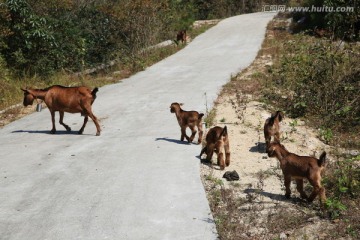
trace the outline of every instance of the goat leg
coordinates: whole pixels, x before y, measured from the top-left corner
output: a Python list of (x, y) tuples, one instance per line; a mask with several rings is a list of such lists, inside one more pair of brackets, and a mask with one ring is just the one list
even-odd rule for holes
[(313, 184), (313, 183), (311, 180), (310, 182), (313, 186), (313, 190), (311, 194), (308, 199), (308, 202), (312, 202), (316, 197), (318, 195), (320, 196), (320, 201), (324, 200), (322, 199), (321, 198), (324, 198), (325, 191), (323, 187), (318, 183)]
[[(91, 118), (95, 125), (97, 130), (96, 135), (96, 136), (100, 136), (101, 129), (97, 118), (92, 112), (91, 107), (91, 105), (87, 104), (88, 105), (84, 105), (85, 111), (85, 113), (86, 119), (88, 115)], [(87, 122), (87, 118), (86, 120), (86, 122), (84, 118), (84, 123), (82, 129), (83, 131), (85, 127)]]
[(90, 116), (90, 117), (93, 121), (97, 129), (96, 136), (100, 136), (101, 129), (97, 119), (95, 116), (95, 115), (92, 114), (88, 116)]
[(304, 192), (303, 187), (303, 179), (296, 179), (297, 190), (300, 194), (300, 197), (303, 199), (308, 199), (308, 197), (306, 193)]
[(215, 146), (215, 147), (217, 155), (217, 163), (220, 167), (221, 171), (222, 170), (225, 168), (224, 153), (223, 154), (224, 145), (223, 141), (218, 140)]
[(55, 120), (55, 112), (53, 111), (49, 111), (51, 112), (52, 126), (52, 130), (50, 132), (51, 134), (55, 134), (56, 133)]
[(195, 136), (197, 132), (194, 127), (190, 127), (190, 128), (192, 132), (191, 136), (190, 137), (189, 142), (192, 142), (195, 137)]
[(325, 187), (324, 189), (324, 187), (321, 187), (319, 193), (320, 199), (320, 201), (323, 205), (326, 201)]
[(284, 182), (286, 190), (285, 197), (289, 199), (291, 194), (290, 183), (291, 185), (291, 175), (285, 175), (284, 173)]
[(201, 130), (199, 130), (199, 133), (198, 144), (201, 144), (203, 135), (203, 131)]
[(185, 138), (186, 138), (189, 143), (190, 141), (190, 140), (188, 136), (186, 134), (186, 127), (184, 128), (183, 126), (181, 129), (181, 141), (183, 141), (185, 136)]
[(199, 154), (200, 159), (202, 155), (207, 152), (207, 147), (205, 146), (201, 151), (200, 156)]
[(64, 126), (67, 131), (71, 131), (71, 128), (63, 122), (64, 114), (64, 112), (63, 111), (59, 111), (60, 117), (59, 123)]
[(227, 144), (224, 146), (225, 152), (225, 162), (226, 166), (229, 166), (230, 164), (230, 153), (229, 144)]
[(78, 133), (79, 134), (83, 134), (84, 129), (88, 121), (88, 117), (89, 116), (85, 115), (84, 120), (84, 122), (81, 128)]
[(215, 144), (214, 146), (214, 144), (210, 144), (206, 147), (207, 149), (207, 158), (206, 156), (207, 161), (211, 163), (212, 158), (214, 151)]
[(217, 162), (220, 167), (220, 170), (224, 170), (225, 168), (224, 156), (223, 152), (219, 152), (218, 155), (218, 157)]

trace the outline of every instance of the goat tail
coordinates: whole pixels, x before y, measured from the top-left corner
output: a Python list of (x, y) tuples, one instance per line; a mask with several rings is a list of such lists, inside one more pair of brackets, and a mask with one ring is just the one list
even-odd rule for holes
[(203, 113), (200, 113), (198, 119), (201, 120), (204, 115)]
[(91, 93), (95, 101), (96, 95), (96, 94), (98, 91), (99, 90), (98, 87), (95, 87), (92, 91)]
[(220, 137), (227, 136), (227, 126), (224, 126), (223, 130), (222, 130), (221, 134), (220, 134), (218, 139), (220, 140), (222, 138)]
[(320, 156), (320, 158), (318, 160), (318, 166), (320, 167), (325, 165), (326, 159), (326, 152), (324, 151)]

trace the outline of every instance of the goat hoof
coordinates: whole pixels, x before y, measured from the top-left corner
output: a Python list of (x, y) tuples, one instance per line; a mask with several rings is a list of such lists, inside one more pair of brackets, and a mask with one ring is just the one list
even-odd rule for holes
[(51, 134), (55, 134), (56, 132), (56, 130), (51, 130), (50, 132)]
[(83, 134), (83, 131), (79, 131), (78, 133), (79, 135)]
[(96, 136), (100, 136), (100, 132), (98, 132), (97, 131)]
[(285, 194), (285, 197), (288, 199), (290, 199), (290, 194)]
[(308, 200), (308, 197), (305, 195), (301, 195), (300, 198), (303, 199)]

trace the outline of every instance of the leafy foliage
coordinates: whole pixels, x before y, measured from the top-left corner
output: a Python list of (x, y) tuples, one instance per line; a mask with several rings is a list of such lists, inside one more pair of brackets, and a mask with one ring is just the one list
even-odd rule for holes
[(153, 0), (119, 1), (102, 1), (98, 0), (88, 1), (63, 0), (59, 1), (31, 0), (5, 0), (0, 3), (0, 53), (12, 70), (18, 74), (42, 75), (47, 76), (63, 69), (71, 71), (78, 71), (84, 68), (118, 58), (127, 58), (148, 46), (173, 36), (180, 27), (185, 29), (189, 27), (194, 19), (193, 12), (191, 12), (191, 1), (169, 1), (165, 0), (157, 1)]
[(295, 13), (293, 17), (296, 23), (299, 19), (302, 23), (296, 28), (313, 30), (318, 29), (327, 29), (331, 34), (333, 38), (341, 39), (346, 40), (359, 40), (360, 22), (360, 11), (359, 7), (360, 1), (358, 0), (352, 0), (348, 1), (340, 0), (305, 0), (302, 5), (311, 9), (314, 9), (314, 11), (303, 12), (299, 12)]
[[(281, 57), (271, 70), (272, 74), (273, 84), (272, 92), (269, 97), (274, 97), (274, 92), (273, 88), (282, 88), (283, 97), (278, 96), (277, 99), (290, 114), (294, 117), (306, 116), (310, 115), (319, 117), (325, 129), (337, 125), (341, 125), (343, 129), (350, 129), (360, 125), (360, 107), (359, 103), (360, 81), (360, 64), (358, 56), (359, 46), (352, 44), (347, 44), (342, 42), (336, 43), (330, 42), (326, 40), (312, 41), (312, 39), (302, 34), (294, 36), (295, 40), (286, 42), (283, 46)], [(323, 133), (330, 138), (329, 131)]]

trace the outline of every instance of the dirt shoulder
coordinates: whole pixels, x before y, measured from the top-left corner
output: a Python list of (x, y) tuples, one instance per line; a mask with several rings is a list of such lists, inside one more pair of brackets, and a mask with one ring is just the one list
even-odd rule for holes
[[(327, 236), (318, 234), (318, 228), (327, 223), (316, 216), (315, 210), (319, 208), (318, 200), (314, 200), (313, 207), (301, 200), (294, 184), (292, 184), (292, 195), (290, 201), (284, 197), (284, 189), (282, 173), (277, 159), (268, 157), (265, 151), (265, 146), (263, 134), (263, 125), (265, 121), (271, 114), (262, 103), (252, 100), (251, 96), (247, 96), (248, 100), (240, 105), (236, 105), (236, 96), (221, 96), (216, 105), (216, 116), (214, 125), (221, 126), (227, 126), (230, 140), (231, 160), (230, 166), (221, 171), (218, 166), (202, 164), (202, 179), (208, 194), (214, 194), (214, 188), (223, 190), (218, 193), (227, 194), (224, 198), (229, 201), (222, 207), (220, 202), (215, 204), (212, 196), (208, 196), (214, 211), (219, 211), (215, 216), (230, 206), (225, 212), (232, 211), (237, 211), (239, 215), (237, 220), (233, 215), (235, 221), (242, 225), (242, 231), (240, 236), (228, 237), (231, 239), (273, 239), (281, 236), (296, 239), (307, 236), (311, 239), (317, 239)], [(303, 122), (287, 118), (281, 123), (282, 135), (282, 142), (289, 151), (302, 155), (314, 155), (318, 158), (322, 151), (331, 151), (331, 147), (326, 145), (317, 138), (315, 131), (305, 126)], [(308, 221), (308, 225), (301, 226), (297, 229), (289, 229), (285, 227), (278, 233), (276, 221), (283, 221), (290, 218), (294, 221)], [(237, 171), (240, 177), (240, 181), (229, 182), (222, 178), (225, 171)], [(272, 223), (268, 222), (273, 216)], [(330, 155), (327, 160), (332, 161)], [(217, 204), (221, 205), (214, 208)]]
[[(212, 126), (227, 126), (230, 140), (231, 161), (230, 166), (221, 171), (216, 164), (216, 156), (213, 157), (213, 165), (201, 164), (201, 175), (203, 182), (217, 226), (221, 239), (332, 239), (332, 231), (336, 231), (336, 223), (319, 216), (320, 206), (318, 198), (310, 204), (300, 199), (300, 195), (296, 190), (296, 185), (292, 183), (292, 194), (290, 199), (285, 199), (283, 177), (278, 160), (274, 158), (269, 158), (265, 152), (265, 144), (263, 130), (265, 121), (276, 109), (269, 105), (259, 101), (258, 96), (247, 93), (257, 88), (257, 83), (251, 80), (252, 75), (262, 73), (266, 66), (272, 65), (272, 55), (259, 55), (252, 65), (230, 81), (242, 81), (241, 91), (233, 90), (227, 91), (228, 86), (224, 86), (224, 90), (215, 103), (214, 107), (216, 115)], [(298, 119), (292, 119), (286, 116), (281, 123), (281, 142), (291, 152), (302, 155), (319, 157), (322, 151), (327, 151), (327, 163), (335, 161), (332, 153), (335, 149), (321, 141), (317, 130), (307, 126), (305, 122)], [(228, 182), (223, 176), (225, 172), (236, 170), (240, 177), (240, 181)], [(313, 188), (307, 185), (306, 190), (308, 194)]]

